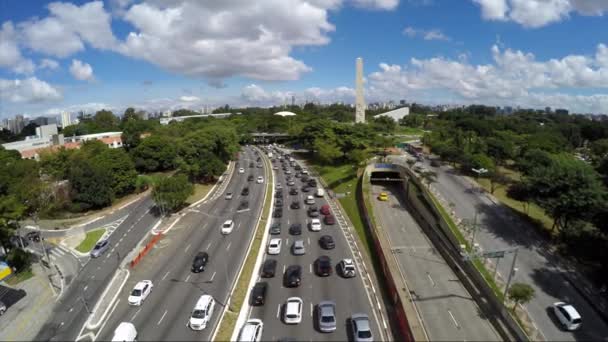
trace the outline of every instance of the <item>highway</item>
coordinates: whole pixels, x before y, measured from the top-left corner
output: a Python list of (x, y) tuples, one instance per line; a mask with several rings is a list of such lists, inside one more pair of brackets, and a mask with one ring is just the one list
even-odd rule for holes
[[(257, 162), (252, 147), (245, 147), (239, 158), (239, 162), (224, 192), (234, 192), (233, 200), (225, 200), (224, 194), (186, 211), (179, 224), (175, 225), (149, 254), (131, 271), (130, 276), (106, 322), (102, 323), (97, 335), (97, 340), (111, 340), (115, 328), (122, 322), (132, 322), (138, 331), (138, 341), (183, 341), (210, 340), (240, 267), (243, 262), (263, 205), (263, 201), (269, 167), (265, 163), (263, 168), (249, 168), (249, 162)], [(212, 295), (217, 302), (210, 322), (203, 331), (194, 331), (186, 326), (195, 303), (203, 293)], [(152, 292), (140, 307), (130, 306), (126, 301), (136, 282), (147, 279), (152, 281), (154, 285)], [(209, 255), (209, 261), (204, 272), (192, 274), (191, 269), (193, 258), (200, 251), (206, 251)], [(229, 219), (236, 221), (232, 234), (224, 235), (220, 233), (220, 224)], [(242, 200), (249, 200), (249, 209), (237, 213), (237, 208)], [(246, 181), (250, 174), (255, 177), (264, 176), (264, 184)], [(250, 194), (242, 197), (241, 190), (248, 185)], [(239, 167), (243, 167), (246, 173), (240, 175), (237, 171)]]
[(44, 324), (35, 340), (54, 340), (58, 341), (75, 340), (88, 315), (88, 310), (92, 309), (95, 303), (112, 277), (116, 269), (125, 257), (137, 244), (159, 219), (150, 212), (154, 205), (152, 198), (148, 197), (130, 208), (130, 215), (116, 229), (109, 238), (111, 248), (99, 258), (89, 259), (79, 271), (61, 297), (54, 310), (52, 318)]
[[(332, 226), (323, 225), (322, 230), (317, 232), (310, 231), (307, 224), (311, 221), (306, 212), (309, 206), (303, 203), (307, 195), (314, 195), (314, 189), (307, 193), (302, 193), (301, 189), (303, 185), (299, 178), (294, 178), (295, 186), (300, 192), (296, 195), (290, 195), (288, 190), (292, 187), (286, 185), (286, 176), (278, 159), (276, 163), (279, 167), (275, 172), (275, 181), (283, 186), (283, 218), (276, 218), (272, 221), (281, 223), (281, 233), (270, 238), (282, 238), (282, 248), (279, 255), (265, 255), (264, 259), (277, 259), (276, 275), (272, 278), (259, 278), (258, 272), (258, 281), (266, 281), (268, 285), (265, 305), (252, 307), (247, 318), (260, 318), (264, 323), (262, 341), (275, 341), (281, 338), (292, 338), (296, 340), (329, 341), (341, 341), (352, 340), (348, 319), (354, 313), (365, 313), (369, 315), (374, 340), (385, 340), (385, 336), (381, 335), (381, 330), (358, 270), (355, 278), (345, 279), (338, 275), (335, 266), (344, 258), (354, 258), (338, 222)], [(331, 333), (320, 333), (316, 324), (316, 305), (323, 300), (330, 300), (336, 302), (336, 314), (337, 330)], [(285, 325), (282, 320), (282, 307), (288, 297), (299, 297), (303, 300), (302, 321), (296, 325)], [(286, 288), (283, 284), (283, 271), (290, 265), (300, 265), (302, 269), (301, 285), (296, 288)], [(315, 274), (313, 262), (321, 255), (330, 256), (333, 266), (333, 273), (327, 277), (321, 277)], [(335, 250), (322, 250), (318, 240), (321, 235), (332, 235), (335, 242)], [(295, 240), (304, 240), (306, 255), (296, 256), (291, 253), (291, 246)], [(296, 236), (289, 234), (289, 226), (295, 223), (302, 223), (302, 235)], [(315, 197), (315, 204), (318, 208), (327, 203), (324, 198)], [(290, 204), (297, 199), (301, 204), (301, 209), (290, 209)], [(267, 249), (265, 246), (261, 252), (265, 253)], [(296, 171), (290, 166), (293, 175)]]
[[(406, 206), (406, 200), (403, 188), (399, 182), (379, 182), (372, 184), (372, 204), (374, 212), (382, 231), (386, 234), (394, 255), (424, 324), (429, 340), (433, 341), (450, 340), (485, 341), (497, 341), (502, 340), (491, 324), (483, 315), (479, 307), (461, 283), (451, 268), (442, 257), (411, 215)], [(389, 196), (388, 201), (379, 201), (377, 198), (380, 192), (386, 192)]]

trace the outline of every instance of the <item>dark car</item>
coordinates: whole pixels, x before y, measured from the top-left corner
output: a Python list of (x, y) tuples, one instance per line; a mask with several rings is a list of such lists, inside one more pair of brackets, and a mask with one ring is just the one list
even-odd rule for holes
[(302, 225), (298, 223), (293, 223), (289, 228), (289, 233), (292, 235), (301, 235), (302, 231)]
[(302, 192), (306, 193), (310, 192), (310, 188), (311, 189), (308, 185), (305, 185), (301, 188)]
[(334, 225), (336, 223), (335, 218), (333, 215), (329, 214), (324, 217), (324, 223), (327, 225)]
[(33, 232), (28, 232), (26, 235), (27, 239), (34, 242), (39, 242), (41, 241), (41, 237), (39, 232), (35, 231), (31, 231)]
[(283, 200), (280, 198), (276, 198), (275, 203), (275, 207), (283, 207)]
[(279, 222), (276, 222), (272, 224), (270, 228), (270, 234), (273, 235), (277, 235), (281, 233), (281, 226)]
[(301, 266), (297, 265), (291, 265), (285, 270), (284, 277), (284, 285), (287, 287), (297, 287), (301, 284), (302, 270)]
[(299, 172), (296, 172), (294, 175), (295, 178), (299, 178), (303, 175)]
[(247, 187), (243, 188), (243, 189), (241, 193), (242, 196), (246, 196), (249, 195), (249, 189), (250, 188)]
[(275, 198), (279, 198), (283, 196), (283, 194), (281, 190), (277, 190), (276, 192), (275, 190)]
[(253, 162), (250, 162), (249, 164), (249, 168), (254, 168), (254, 166), (255, 166)]
[(307, 211), (309, 217), (314, 218), (318, 217), (319, 215), (319, 211), (317, 207), (315, 206), (311, 206), (310, 208), (309, 206), (308, 213)]
[(267, 283), (265, 282), (260, 282), (256, 283), (252, 290), (251, 297), (251, 303), (255, 306), (264, 305), (267, 289)]
[(307, 175), (303, 175), (301, 176), (301, 180), (303, 183), (307, 183), (309, 179), (309, 176)]
[(436, 159), (431, 159), (430, 164), (433, 167), (437, 167), (441, 166), (441, 164), (440, 160)]
[(208, 253), (204, 252), (199, 252), (195, 257), (192, 264), (192, 272), (197, 273), (204, 271), (205, 267), (208, 262), (208, 257), (209, 259)]
[(316, 179), (312, 178), (309, 180), (308, 181), (308, 185), (311, 187), (317, 187), (317, 183)]
[(271, 278), (275, 276), (275, 273), (277, 264), (277, 260), (271, 259), (267, 259), (264, 263), (262, 267), (261, 277), (264, 278)]
[(329, 235), (324, 235), (320, 237), (319, 242), (321, 248), (328, 250), (330, 249), (334, 249), (335, 247), (335, 243), (333, 237)]
[(254, 180), (254, 176), (253, 175), (249, 175), (247, 179), (247, 180), (251, 182), (252, 181)]
[(297, 188), (291, 188), (289, 192), (290, 195), (298, 195), (299, 192), (298, 192)]
[(315, 271), (317, 275), (322, 276), (328, 276), (332, 274), (332, 265), (331, 260), (329, 256), (320, 256), (315, 262)]
[(298, 164), (296, 164), (295, 169), (295, 170), (299, 171), (303, 168)]
[(293, 201), (290, 206), (291, 209), (300, 209), (301, 207), (300, 202), (296, 200), (297, 201)]
[(274, 210), (273, 214), (273, 218), (281, 218), (283, 213), (282, 210), (282, 208), (278, 208)]
[(331, 213), (330, 208), (328, 204), (324, 204), (326, 205), (321, 206), (320, 213), (324, 215), (330, 215)]
[(237, 209), (238, 211), (248, 209), (249, 206), (248, 201), (241, 201), (239, 204), (239, 205)]

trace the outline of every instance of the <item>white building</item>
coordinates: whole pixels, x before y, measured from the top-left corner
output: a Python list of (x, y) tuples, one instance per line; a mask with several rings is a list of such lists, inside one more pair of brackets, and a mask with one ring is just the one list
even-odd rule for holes
[(374, 118), (385, 117), (389, 117), (393, 119), (397, 122), (406, 116), (409, 115), (410, 111), (409, 107), (402, 107), (385, 113), (379, 114), (374, 116)]
[(71, 119), (71, 115), (69, 112), (65, 111), (61, 113), (61, 120), (62, 128), (65, 128), (69, 126), (73, 125), (73, 123)]

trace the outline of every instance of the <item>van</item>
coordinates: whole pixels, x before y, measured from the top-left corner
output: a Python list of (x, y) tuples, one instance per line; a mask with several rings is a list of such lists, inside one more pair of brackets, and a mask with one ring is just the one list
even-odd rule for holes
[(133, 324), (128, 322), (121, 322), (115, 330), (112, 339), (113, 342), (117, 342), (136, 341), (137, 337), (137, 332)]
[(197, 302), (192, 312), (191, 316), (189, 320), (189, 327), (194, 330), (201, 330), (205, 329), (207, 324), (210, 320), (213, 314), (214, 309), (215, 305), (215, 301), (212, 296), (208, 295), (202, 295)]
[(317, 188), (317, 190), (315, 194), (318, 197), (324, 197), (324, 190), (321, 188)]

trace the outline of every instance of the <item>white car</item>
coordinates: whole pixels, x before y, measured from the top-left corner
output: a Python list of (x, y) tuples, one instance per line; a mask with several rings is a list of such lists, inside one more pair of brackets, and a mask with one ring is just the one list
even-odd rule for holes
[(285, 174), (289, 175), (293, 172), (291, 170), (287, 169), (285, 172)]
[(233, 197), (233, 193), (231, 192), (227, 192), (225, 196), (226, 201), (227, 200), (231, 200)]
[(278, 166), (276, 165), (274, 165), (273, 168), (273, 170), (278, 170)]
[(310, 205), (315, 204), (315, 200), (313, 196), (312, 195), (308, 195), (305, 201), (306, 204)]
[(152, 290), (153, 284), (151, 280), (142, 280), (135, 285), (132, 291), (130, 296), (128, 298), (128, 304), (138, 306), (142, 304), (144, 300), (148, 297)]
[(310, 223), (309, 226), (311, 231), (321, 231), (322, 227), (322, 225), (320, 219), (316, 218), (313, 218)]
[(243, 174), (245, 172), (244, 168), (239, 168), (238, 172), (239, 174)]
[(350, 278), (355, 277), (356, 273), (356, 269), (354, 263), (352, 259), (344, 259), (339, 263), (341, 274), (342, 272), (342, 276), (346, 278)]
[(196, 330), (202, 330), (206, 328), (207, 324), (211, 319), (214, 309), (215, 305), (215, 301), (212, 296), (208, 295), (202, 295), (197, 302), (193, 310), (190, 318), (188, 324), (191, 329)]
[(302, 312), (303, 302), (301, 298), (297, 297), (291, 297), (287, 299), (287, 300), (284, 312), (284, 323), (289, 324), (299, 324), (302, 319)]
[(307, 175), (309, 174), (308, 170), (306, 169), (302, 169), (301, 172), (302, 174)]
[(282, 240), (279, 238), (272, 238), (268, 246), (268, 254), (271, 255), (275, 255), (279, 254), (281, 250)]
[(221, 228), (221, 233), (224, 234), (229, 234), (233, 231), (234, 227), (234, 221), (232, 220), (228, 220), (224, 222)]
[(262, 176), (258, 176), (257, 181), (258, 184), (260, 184), (264, 182), (264, 180)]
[(261, 341), (263, 330), (263, 322), (259, 319), (249, 319), (243, 326), (239, 335), (238, 340), (240, 342), (257, 342)]
[(572, 305), (562, 302), (555, 302), (552, 306), (554, 312), (556, 316), (565, 329), (571, 331), (578, 329), (582, 323), (582, 319), (580, 315), (577, 311)]

